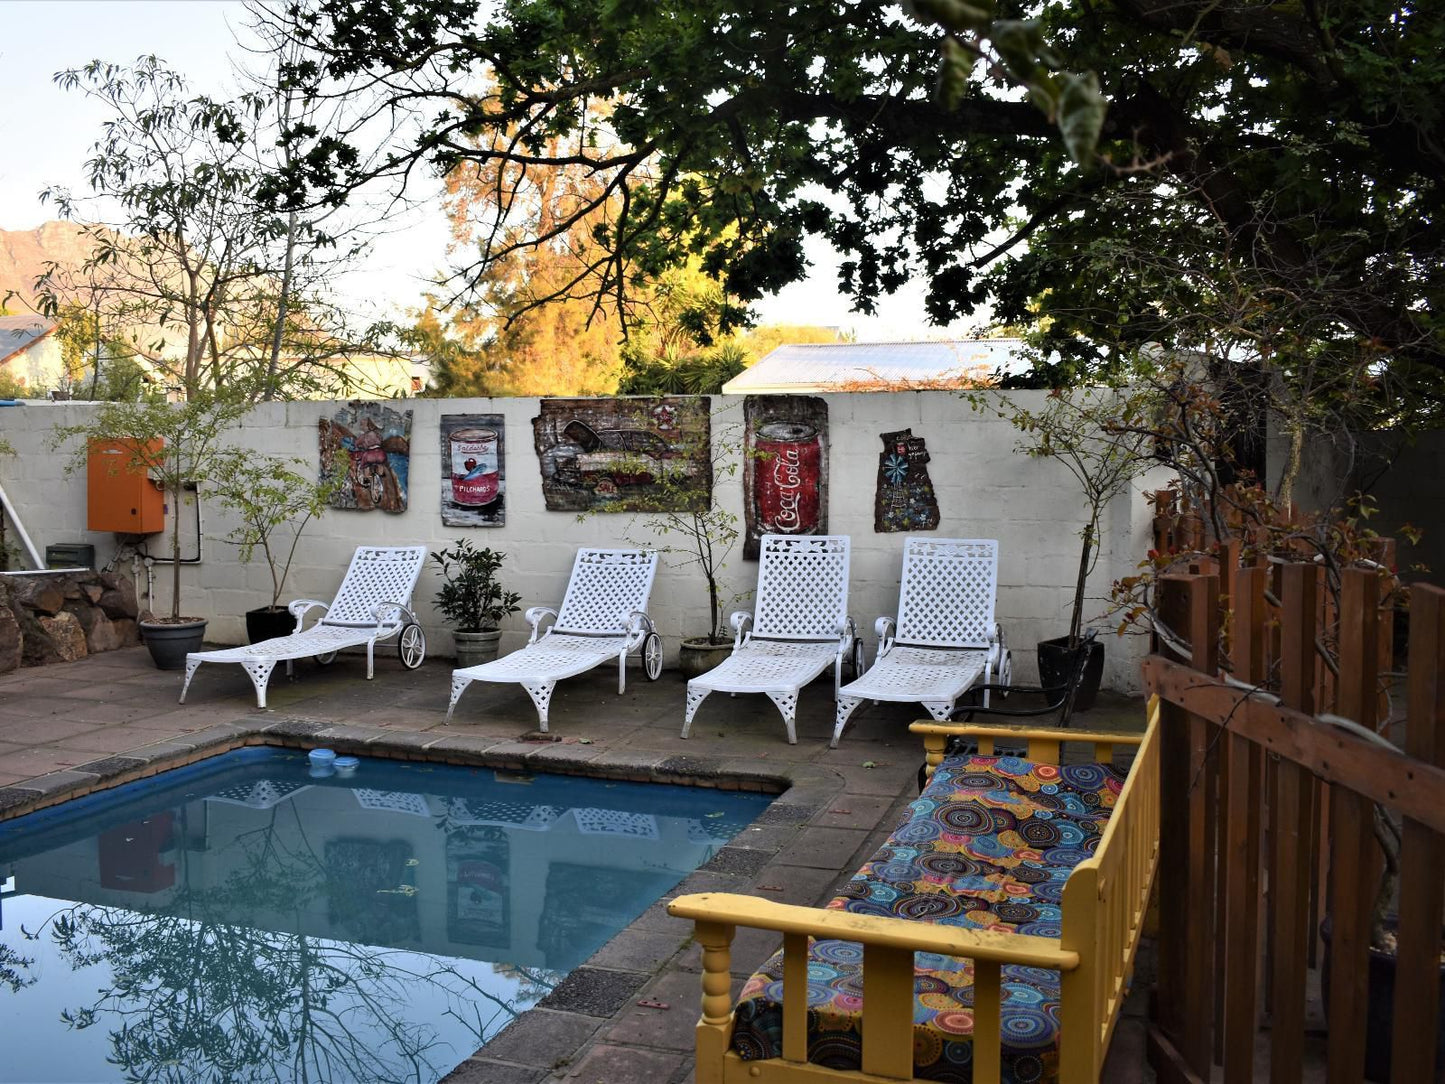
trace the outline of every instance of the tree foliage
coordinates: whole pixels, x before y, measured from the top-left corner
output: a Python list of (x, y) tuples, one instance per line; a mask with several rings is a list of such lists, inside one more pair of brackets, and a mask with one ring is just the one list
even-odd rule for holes
[[(614, 210), (598, 227), (597, 294), (624, 292), (634, 270), (651, 277), (694, 258), (743, 306), (805, 275), (804, 236), (823, 236), (843, 254), (839, 284), (862, 312), (915, 276), (927, 281), (927, 313), (939, 323), (970, 313), (990, 295), (1005, 321), (1049, 321), (1053, 340), (1088, 362), (1171, 333), (1167, 310), (1208, 290), (1176, 268), (1112, 261), (1115, 252), (1168, 253), (1207, 245), (1209, 279), (1223, 269), (1305, 311), (1333, 342), (1364, 344), (1406, 381), (1445, 369), (1436, 311), (1445, 260), (1441, 260), (1445, 24), (1421, 6), (1365, 0), (1279, 4), (1210, 0), (1124, 0), (1088, 5), (1052, 0), (1024, 5), (928, 0), (912, 15), (883, 4), (806, 1), (778, 11), (719, 0), (603, 5), (575, 0), (501, 2), (483, 24), (471, 0), (311, 1), (271, 13), (304, 48), (293, 75), (324, 94), (330, 81), (367, 77), (379, 93), (334, 138), (314, 145), (306, 166), (337, 197), (376, 178), (402, 179), (424, 163), (446, 172), (462, 161), (503, 161), (520, 172), (566, 164), (584, 167)], [(369, 168), (357, 167), (358, 149), (384, 139), (391, 150)], [(483, 247), (465, 274), (475, 279), (496, 255)], [(604, 126), (590, 112), (597, 101), (613, 102)], [(1081, 349), (1079, 333), (1104, 344)]]

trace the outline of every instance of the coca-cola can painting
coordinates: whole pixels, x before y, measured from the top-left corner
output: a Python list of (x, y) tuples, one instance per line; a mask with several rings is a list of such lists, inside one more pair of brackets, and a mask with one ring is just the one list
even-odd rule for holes
[(825, 401), (811, 397), (777, 396), (749, 396), (744, 402), (747, 468), (744, 473), (746, 534), (743, 557), (756, 560), (762, 534), (821, 534), (827, 531), (827, 410)]

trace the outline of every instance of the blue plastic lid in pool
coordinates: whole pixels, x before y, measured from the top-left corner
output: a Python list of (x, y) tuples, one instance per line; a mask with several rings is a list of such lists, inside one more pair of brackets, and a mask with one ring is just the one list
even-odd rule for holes
[(334, 763), (336, 759), (336, 753), (332, 750), (324, 748), (319, 748), (309, 751), (308, 758), (312, 764), (317, 765), (325, 764), (330, 765)]
[(343, 773), (354, 771), (359, 764), (358, 758), (351, 756), (340, 756), (335, 759), (334, 766), (337, 771)]

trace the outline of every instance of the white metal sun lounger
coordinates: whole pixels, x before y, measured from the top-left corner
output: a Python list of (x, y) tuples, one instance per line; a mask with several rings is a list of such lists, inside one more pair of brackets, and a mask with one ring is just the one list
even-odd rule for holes
[[(289, 674), (292, 660), (314, 656), (323, 664), (331, 661), (339, 649), (364, 645), (367, 649), (367, 679), (374, 674), (374, 649), (377, 641), (398, 636), (398, 654), (404, 666), (414, 670), (425, 658), (426, 639), (409, 605), (428, 551), (425, 546), (385, 547), (358, 547), (332, 604), (310, 599), (294, 600), (288, 607), (297, 620), (293, 633), (246, 646), (188, 653), (180, 700), (183, 704), (192, 678), (201, 663), (237, 663), (244, 668), (255, 686), (258, 707), (265, 708), (269, 678), (277, 662), (286, 661)], [(315, 607), (325, 607), (326, 613), (308, 628), (303, 628), (306, 614)]]
[(680, 735), (687, 739), (694, 716), (703, 700), (712, 692), (765, 693), (781, 711), (790, 745), (796, 743), (795, 723), (798, 694), (832, 662), (835, 692), (841, 683), (844, 663), (848, 659), (856, 674), (861, 653), (852, 619), (847, 612), (850, 543), (847, 536), (764, 535), (760, 541), (759, 581), (755, 600), (756, 616), (743, 610), (730, 615), (735, 635), (733, 654), (720, 665), (688, 682), (685, 721)]
[(1008, 682), (1012, 663), (994, 616), (997, 590), (998, 541), (911, 537), (905, 543), (897, 626), (890, 617), (878, 617), (875, 627), (880, 646), (874, 665), (862, 676), (839, 690), (831, 747), (836, 747), (851, 714), (863, 700), (921, 703), (937, 721), (948, 720), (959, 697), (976, 683)]
[[(560, 610), (549, 607), (530, 607), (524, 615), (533, 628), (528, 645), (500, 659), (452, 672), (448, 721), (466, 687), (475, 680), (523, 684), (538, 710), (540, 731), (547, 732), (550, 700), (556, 682), (580, 674), (615, 658), (619, 668), (619, 694), (625, 691), (627, 655), (641, 649), (645, 675), (655, 681), (661, 672), (661, 641), (646, 611), (658, 561), (655, 550), (579, 549)], [(556, 620), (539, 636), (542, 621), (549, 615)]]

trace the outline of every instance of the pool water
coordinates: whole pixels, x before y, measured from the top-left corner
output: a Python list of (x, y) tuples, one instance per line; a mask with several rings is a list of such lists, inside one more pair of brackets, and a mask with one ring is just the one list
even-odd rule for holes
[(437, 1081), (520, 1014), (762, 811), (770, 798), (734, 792), (365, 759), (350, 778), (315, 774), (301, 752), (247, 749), (0, 824), (0, 1082), (171, 1081)]

